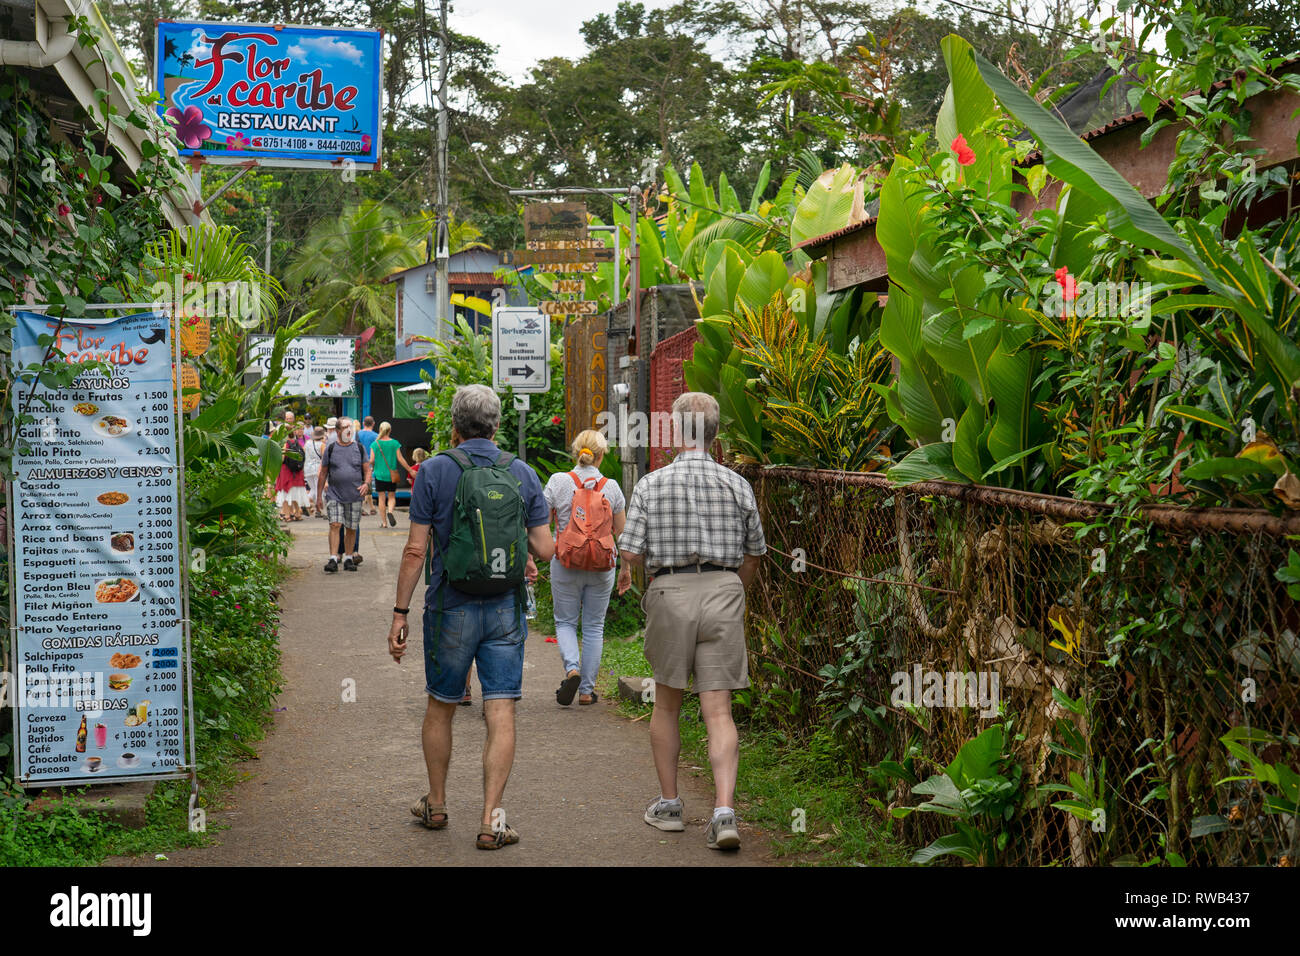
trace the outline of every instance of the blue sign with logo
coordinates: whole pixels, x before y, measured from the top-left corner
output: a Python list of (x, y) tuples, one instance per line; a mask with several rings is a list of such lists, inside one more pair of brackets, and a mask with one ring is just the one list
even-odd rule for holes
[(218, 162), (239, 162), (253, 158), (266, 165), (334, 165), (347, 158), (364, 168), (378, 167), (380, 155), (380, 80), (382, 32), (350, 29), (159, 21), (156, 36), (156, 87), (162, 97), (158, 109), (172, 124), (181, 155), (200, 155)]

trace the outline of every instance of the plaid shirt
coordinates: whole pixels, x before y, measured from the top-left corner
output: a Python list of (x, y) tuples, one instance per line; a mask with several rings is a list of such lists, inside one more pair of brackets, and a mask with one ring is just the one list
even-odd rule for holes
[(630, 553), (643, 555), (647, 571), (705, 563), (738, 569), (745, 555), (762, 555), (767, 550), (754, 493), (748, 482), (734, 471), (716, 463), (705, 451), (689, 450), (678, 455), (668, 466), (646, 474), (634, 487), (619, 548)]

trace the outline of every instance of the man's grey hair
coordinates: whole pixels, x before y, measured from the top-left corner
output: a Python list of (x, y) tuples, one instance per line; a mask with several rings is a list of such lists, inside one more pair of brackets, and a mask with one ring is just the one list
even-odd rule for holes
[(491, 388), (481, 383), (458, 387), (452, 401), (451, 412), (453, 426), (462, 439), (483, 438), (491, 439), (499, 427), (501, 415), (501, 401)]
[(672, 420), (685, 446), (708, 450), (716, 438), (719, 429), (720, 413), (718, 402), (713, 396), (702, 392), (685, 392), (677, 397), (672, 406)]

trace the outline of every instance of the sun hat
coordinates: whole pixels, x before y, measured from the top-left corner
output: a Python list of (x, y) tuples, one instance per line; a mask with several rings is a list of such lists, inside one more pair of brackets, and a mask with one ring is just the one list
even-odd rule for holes
[(336, 429), (337, 425), (337, 418), (331, 417), (327, 420), (325, 428), (330, 429)]

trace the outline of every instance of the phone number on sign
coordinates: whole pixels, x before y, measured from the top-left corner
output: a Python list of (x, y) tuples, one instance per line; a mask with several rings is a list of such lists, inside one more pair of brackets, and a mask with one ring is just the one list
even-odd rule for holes
[(339, 153), (363, 153), (368, 151), (360, 140), (337, 140), (284, 137), (260, 137), (256, 146), (265, 149), (289, 149)]

